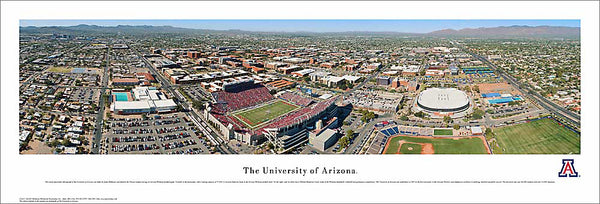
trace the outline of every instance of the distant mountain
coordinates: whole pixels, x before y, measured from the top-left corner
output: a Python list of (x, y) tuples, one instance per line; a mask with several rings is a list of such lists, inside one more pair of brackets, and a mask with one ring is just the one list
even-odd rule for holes
[(575, 38), (579, 38), (580, 34), (580, 27), (545, 26), (500, 26), (502, 27), (478, 28), (467, 28), (459, 30), (449, 29), (440, 30), (428, 33), (429, 36), (448, 37), (487, 37), (491, 38), (502, 37), (538, 37), (545, 38), (552, 37)]
[(27, 34), (55, 33), (70, 34), (115, 34), (119, 33), (133, 35), (164, 34), (251, 34), (297, 36), (322, 36), (327, 35), (350, 36), (411, 36), (434, 37), (466, 37), (489, 38), (579, 38), (580, 32), (580, 27), (538, 26), (515, 26), (501, 27), (479, 28), (467, 28), (458, 30), (450, 29), (439, 30), (428, 33), (407, 33), (390, 31), (386, 32), (352, 31), (342, 32), (310, 32), (306, 31), (292, 32), (270, 32), (266, 31), (262, 32), (238, 30), (240, 29), (222, 30), (198, 29), (184, 28), (169, 26), (153, 26), (147, 25), (133, 26), (129, 25), (103, 26), (80, 24), (75, 26), (58, 26), (36, 27), (32, 26), (24, 27), (20, 27), (20, 32)]
[(128, 25), (106, 26), (89, 25), (85, 24), (82, 24), (74, 26), (59, 26), (37, 27), (32, 26), (24, 27), (20, 27), (20, 33), (71, 33), (75, 34), (82, 33), (112, 34), (119, 33), (137, 34), (160, 33), (185, 33), (203, 31), (199, 29), (194, 29), (182, 28), (170, 26), (154, 26), (146, 25), (134, 26)]

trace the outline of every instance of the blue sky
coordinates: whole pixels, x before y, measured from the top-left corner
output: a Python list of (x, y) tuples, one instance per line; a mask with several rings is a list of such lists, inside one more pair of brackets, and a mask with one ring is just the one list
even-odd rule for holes
[(423, 33), (444, 29), (455, 29), (506, 26), (519, 25), (538, 26), (542, 25), (557, 26), (580, 27), (580, 20), (20, 20), (20, 26), (68, 26), (82, 24), (86, 24), (104, 26), (127, 25), (168, 25), (177, 27), (221, 30), (236, 29), (251, 31), (282, 31), (291, 32), (300, 31), (323, 32), (364, 31), (395, 31), (400, 32)]

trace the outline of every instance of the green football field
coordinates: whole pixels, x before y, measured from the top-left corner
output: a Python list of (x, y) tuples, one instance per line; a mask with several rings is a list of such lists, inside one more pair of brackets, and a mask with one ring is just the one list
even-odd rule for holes
[(562, 126), (554, 120), (548, 118), (531, 122), (498, 128), (493, 130), (500, 146), (500, 147), (505, 149), (502, 153), (509, 154), (567, 154), (571, 153), (578, 154), (580, 153), (580, 138), (578, 134)]
[(283, 101), (279, 100), (275, 102), (270, 104), (269, 104), (253, 109), (238, 113), (234, 115), (236, 117), (250, 126), (253, 127), (266, 121), (268, 121), (279, 116), (289, 112), (299, 107)]
[[(405, 140), (406, 142), (419, 143), (431, 143), (433, 146), (435, 154), (487, 154), (487, 151), (482, 140), (479, 138), (461, 138), (456, 140), (451, 138), (448, 139), (444, 138), (421, 138), (405, 136), (398, 136), (390, 139), (389, 144), (384, 154), (396, 154), (398, 150), (399, 140)], [(415, 152), (417, 148), (413, 147), (413, 151), (409, 151), (408, 148), (413, 145), (404, 143), (402, 146), (401, 152)], [(419, 151), (420, 153), (420, 147), (418, 147)]]
[(449, 129), (434, 129), (434, 135), (453, 135), (453, 130)]

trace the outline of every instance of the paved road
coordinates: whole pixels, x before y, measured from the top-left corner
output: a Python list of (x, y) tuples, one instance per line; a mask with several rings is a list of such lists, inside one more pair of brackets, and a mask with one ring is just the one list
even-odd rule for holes
[[(355, 139), (352, 145), (351, 143), (347, 149), (346, 149), (344, 153), (347, 154), (353, 154), (354, 150), (359, 150), (365, 145), (368, 140), (368, 136), (370, 136), (374, 129), (374, 125), (377, 123), (388, 120), (393, 119), (393, 115), (389, 117), (385, 117), (373, 119), (373, 120), (364, 125), (359, 134)], [(360, 151), (357, 151), (357, 155), (358, 153)]]
[(99, 110), (96, 119), (96, 123), (95, 136), (93, 139), (92, 147), (91, 152), (93, 154), (98, 154), (99, 152), (102, 137), (103, 127), (103, 118), (105, 114), (104, 112), (105, 110), (105, 102), (106, 104), (105, 98), (101, 95), (105, 94), (108, 84), (108, 71), (110, 64), (110, 52), (111, 50), (109, 46), (107, 49), (105, 62), (106, 60), (106, 65), (104, 68), (104, 74), (102, 78), (102, 82), (101, 84), (102, 88), (100, 93)]
[[(199, 117), (195, 110), (188, 104), (186, 98), (182, 94), (172, 88), (174, 87), (170, 83), (163, 75), (159, 73), (154, 65), (147, 59), (135, 48), (129, 47), (133, 49), (149, 68), (150, 70), (156, 77), (161, 83), (163, 88), (167, 91), (173, 96), (177, 98), (181, 106), (185, 109), (190, 111), (186, 113), (190, 118), (203, 132), (212, 142), (216, 144), (218, 151), (224, 154), (238, 154), (222, 140), (214, 129), (201, 117)], [(202, 123), (207, 127), (209, 127), (209, 129), (204, 128), (201, 124)]]

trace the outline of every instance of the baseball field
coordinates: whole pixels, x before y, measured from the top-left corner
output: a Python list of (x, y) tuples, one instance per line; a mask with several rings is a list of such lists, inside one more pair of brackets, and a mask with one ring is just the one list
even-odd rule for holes
[(571, 153), (576, 154), (580, 154), (580, 138), (578, 134), (562, 126), (557, 122), (552, 119), (545, 118), (543, 119), (526, 123), (498, 128), (493, 130), (500, 146), (500, 147), (505, 149), (502, 153), (509, 154), (567, 154)]
[(414, 137), (412, 136), (398, 136), (390, 139), (386, 148), (384, 151), (385, 154), (399, 154), (397, 153), (406, 154), (487, 154), (488, 152), (483, 140), (479, 137), (453, 138), (439, 138), (423, 136)]
[(251, 127), (253, 127), (262, 123), (270, 120), (287, 113), (299, 107), (283, 101), (279, 100), (272, 103), (253, 109), (247, 110), (233, 115)]

